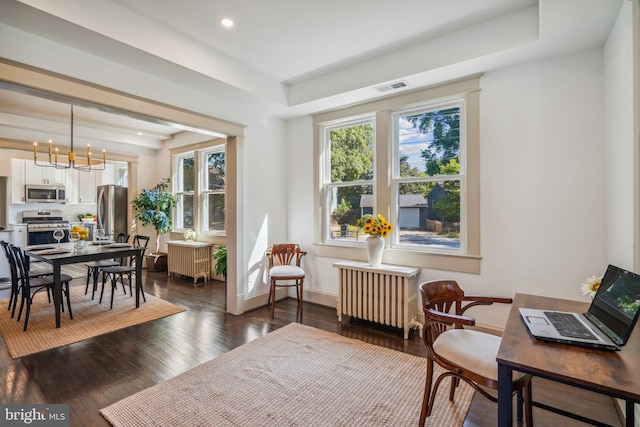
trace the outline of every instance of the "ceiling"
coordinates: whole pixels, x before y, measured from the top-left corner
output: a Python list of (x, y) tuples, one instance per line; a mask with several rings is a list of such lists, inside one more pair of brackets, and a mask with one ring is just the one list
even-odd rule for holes
[[(624, 0), (285, 0), (0, 0), (0, 51), (5, 58), (213, 116), (241, 123), (248, 104), (260, 114), (289, 118), (364, 101), (477, 73), (602, 46)], [(89, 105), (74, 107), (74, 136), (79, 143), (119, 150), (156, 150), (182, 130), (175, 127), (145, 122), (129, 117), (103, 112)], [(70, 105), (0, 86), (0, 137), (44, 141), (69, 139)], [(221, 18), (233, 18), (235, 26), (229, 29), (220, 25)], [(379, 90), (400, 81), (407, 86), (397, 90)], [(194, 139), (211, 137), (194, 135)]]

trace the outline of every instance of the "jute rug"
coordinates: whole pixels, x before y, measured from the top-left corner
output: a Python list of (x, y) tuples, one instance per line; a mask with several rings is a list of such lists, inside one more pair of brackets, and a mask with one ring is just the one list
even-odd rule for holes
[[(424, 386), (426, 359), (373, 345), (296, 323), (292, 323), (162, 383), (137, 393), (101, 410), (101, 414), (114, 426), (290, 426), (310, 427), (341, 426), (413, 426), (418, 424)], [(461, 426), (473, 396), (472, 388), (463, 383), (456, 393), (456, 403), (448, 401), (447, 381), (428, 420), (428, 426)]]
[(121, 287), (115, 294), (113, 310), (109, 309), (110, 291), (106, 291), (102, 304), (98, 304), (99, 294), (91, 301), (91, 292), (84, 296), (84, 286), (71, 286), (71, 302), (74, 319), (70, 320), (68, 311), (61, 313), (61, 327), (56, 329), (53, 303), (48, 303), (46, 293), (38, 294), (32, 306), (27, 332), (23, 332), (24, 317), (17, 323), (17, 315), (12, 319), (8, 310), (8, 298), (0, 301), (0, 332), (12, 358), (16, 358), (49, 349), (59, 347), (113, 331), (185, 311), (186, 309), (145, 293), (146, 303), (141, 299), (140, 308), (135, 309), (135, 297), (123, 294)]

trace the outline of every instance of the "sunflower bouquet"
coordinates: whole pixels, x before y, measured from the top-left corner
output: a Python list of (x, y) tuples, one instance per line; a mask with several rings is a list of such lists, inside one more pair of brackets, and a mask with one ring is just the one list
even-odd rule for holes
[(363, 216), (363, 218), (357, 220), (357, 226), (361, 229), (367, 234), (375, 236), (387, 237), (392, 230), (393, 230), (393, 226), (389, 223), (383, 215), (379, 214), (375, 216), (369, 214)]

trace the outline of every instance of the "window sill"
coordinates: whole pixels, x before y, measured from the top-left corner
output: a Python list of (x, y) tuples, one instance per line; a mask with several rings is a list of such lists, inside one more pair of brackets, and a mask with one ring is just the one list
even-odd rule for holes
[[(430, 253), (398, 249), (385, 249), (382, 262), (386, 264), (390, 264), (442, 270), (475, 274), (480, 274), (481, 256), (441, 253)], [(317, 243), (313, 245), (313, 254), (316, 256), (358, 261), (367, 261), (366, 251), (364, 247), (358, 247), (328, 244), (324, 243), (320, 244)]]

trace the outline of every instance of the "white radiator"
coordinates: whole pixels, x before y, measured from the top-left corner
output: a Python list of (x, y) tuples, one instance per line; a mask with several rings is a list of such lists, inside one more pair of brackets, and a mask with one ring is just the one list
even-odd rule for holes
[(385, 265), (378, 267), (370, 267), (367, 263), (347, 262), (342, 261), (332, 264), (339, 269), (338, 320), (342, 322), (342, 316), (349, 316), (404, 329), (404, 339), (408, 339), (409, 328), (422, 326), (417, 320), (417, 282), (419, 269), (405, 267)]
[(170, 241), (168, 244), (168, 275), (175, 273), (194, 278), (194, 285), (199, 277), (203, 277), (205, 284), (210, 277), (211, 263), (211, 248), (212, 244), (200, 242)]

